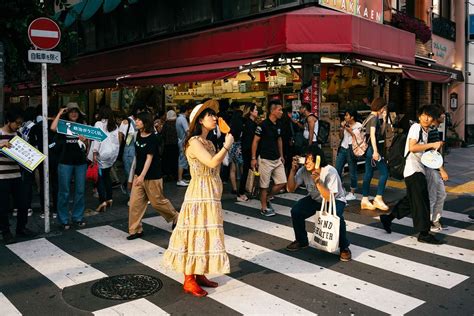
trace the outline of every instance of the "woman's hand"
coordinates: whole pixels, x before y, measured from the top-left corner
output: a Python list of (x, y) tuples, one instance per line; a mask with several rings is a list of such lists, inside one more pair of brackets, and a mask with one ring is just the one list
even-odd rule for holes
[(379, 159), (381, 158), (379, 153), (378, 152), (374, 152), (372, 158), (373, 160), (377, 161), (381, 160)]
[(320, 174), (316, 169), (312, 171), (311, 176), (315, 183), (317, 183), (319, 181), (320, 177)]
[(443, 181), (448, 181), (449, 179), (448, 173), (443, 169), (440, 169), (440, 174)]
[(294, 172), (296, 172), (297, 171), (299, 166), (298, 164), (299, 156), (294, 156), (292, 159), (292, 163), (291, 167)]
[(229, 151), (234, 141), (234, 138), (231, 133), (227, 133), (225, 137), (225, 141), (224, 143), (225, 149), (226, 147)]
[(136, 178), (135, 177), (134, 184), (135, 186), (139, 186), (143, 184), (144, 182), (144, 176), (141, 175), (139, 176)]

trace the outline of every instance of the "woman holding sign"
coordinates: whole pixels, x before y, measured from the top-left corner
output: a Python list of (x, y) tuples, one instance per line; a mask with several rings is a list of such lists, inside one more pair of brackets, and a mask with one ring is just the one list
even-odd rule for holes
[(217, 283), (207, 279), (204, 274), (221, 274), (230, 272), (229, 258), (225, 250), (221, 200), (222, 192), (222, 182), (219, 175), (220, 166), (233, 143), (233, 137), (229, 132), (228, 126), (218, 125), (223, 133), (227, 133), (222, 149), (217, 152), (212, 142), (207, 139), (208, 134), (217, 127), (216, 113), (218, 109), (218, 103), (214, 100), (209, 100), (194, 108), (190, 115), (190, 123), (189, 134), (184, 143), (184, 148), (191, 172), (191, 180), (187, 189), (178, 219), (177, 225), (172, 234), (168, 248), (164, 255), (164, 264), (176, 271), (184, 274), (184, 291), (198, 297), (206, 296), (208, 293), (200, 287), (218, 287)]
[[(61, 227), (65, 230), (70, 228), (68, 205), (72, 178), (74, 175), (74, 202), (72, 212), (72, 222), (78, 227), (83, 227), (87, 224), (83, 220), (85, 207), (85, 180), (87, 168), (87, 160), (86, 156), (88, 144), (88, 140), (81, 136), (71, 135), (73, 133), (68, 131), (68, 135), (60, 134), (57, 135), (57, 143), (59, 156), (58, 175), (58, 203), (57, 207), (58, 217)], [(57, 133), (58, 120), (63, 119), (71, 122), (83, 124), (84, 122), (85, 114), (81, 112), (77, 103), (69, 102), (65, 108), (61, 109), (51, 125), (51, 130)]]

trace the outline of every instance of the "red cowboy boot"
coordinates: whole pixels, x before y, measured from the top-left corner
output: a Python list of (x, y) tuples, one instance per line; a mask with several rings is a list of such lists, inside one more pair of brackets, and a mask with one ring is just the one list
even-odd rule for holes
[(201, 286), (214, 288), (218, 287), (218, 283), (216, 282), (211, 281), (207, 279), (205, 275), (196, 275), (196, 280), (197, 284), (201, 285)]
[(184, 292), (187, 293), (191, 294), (198, 297), (203, 297), (207, 295), (208, 293), (199, 286), (196, 282), (195, 275), (185, 275), (185, 278), (183, 286)]

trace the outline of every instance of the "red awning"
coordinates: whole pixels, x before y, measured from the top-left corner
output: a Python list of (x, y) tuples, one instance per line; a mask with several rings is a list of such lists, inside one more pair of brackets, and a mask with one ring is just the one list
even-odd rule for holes
[(55, 66), (59, 76), (67, 81), (94, 77), (115, 76), (158, 70), (170, 69), (200, 65), (204, 67), (216, 63), (278, 55), (288, 53), (351, 53), (397, 63), (414, 64), (415, 48), (415, 34), (385, 25), (372, 22), (355, 16), (318, 7), (308, 7), (306, 8), (233, 24), (180, 36), (85, 56), (78, 58), (72, 64)]
[(112, 88), (117, 86), (116, 76), (107, 76), (103, 77), (99, 77), (83, 79), (77, 79), (62, 83), (52, 84), (52, 87), (56, 90), (60, 91), (64, 90), (77, 89), (89, 89)]
[(426, 81), (440, 83), (448, 83), (452, 81), (451, 73), (445, 71), (441, 71), (412, 65), (403, 65), (402, 70), (402, 76), (404, 79), (408, 79), (420, 81)]
[(149, 71), (118, 77), (117, 80), (121, 85), (152, 85), (170, 83), (176, 83), (202, 81), (218, 80), (234, 76), (240, 71), (240, 66), (256, 61), (253, 57), (252, 59), (248, 59), (231, 61), (184, 67), (162, 69)]

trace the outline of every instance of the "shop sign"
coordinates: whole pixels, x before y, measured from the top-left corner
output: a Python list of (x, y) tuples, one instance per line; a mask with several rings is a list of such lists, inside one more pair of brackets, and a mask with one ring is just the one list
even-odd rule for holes
[(108, 136), (99, 128), (92, 126), (81, 124), (63, 120), (58, 120), (57, 132), (59, 133), (67, 135), (82, 136), (88, 139), (93, 140), (100, 142), (104, 141)]
[(383, 0), (323, 0), (319, 0), (319, 5), (326, 7), (342, 12), (346, 13), (378, 23), (383, 23)]
[(315, 113), (317, 117), (318, 116), (319, 116), (319, 100), (320, 80), (320, 76), (313, 76), (312, 82), (311, 97), (312, 113)]
[(447, 67), (451, 67), (454, 62), (454, 56), (455, 48), (454, 43), (448, 40), (432, 34), (432, 45), (433, 59), (435, 59), (437, 63)]
[(474, 14), (470, 14), (469, 17), (469, 38), (470, 40), (474, 40)]

